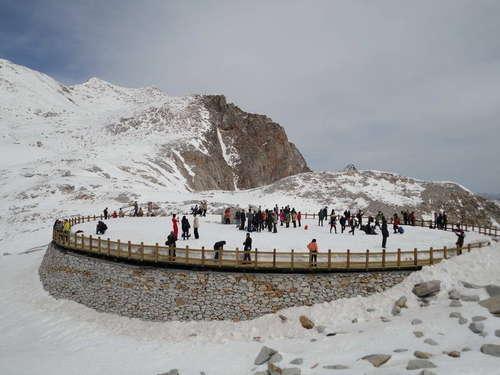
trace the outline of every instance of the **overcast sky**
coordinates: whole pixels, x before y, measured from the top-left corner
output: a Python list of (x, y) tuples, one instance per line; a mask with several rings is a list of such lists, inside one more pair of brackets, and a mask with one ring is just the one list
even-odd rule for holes
[(0, 0), (0, 56), (46, 73), (65, 83), (78, 83), (94, 76), (125, 86), (156, 86), (173, 95), (196, 93), (221, 93), (244, 110), (266, 114), (284, 127), (314, 170), (337, 170), (352, 162), (362, 169), (386, 170), (424, 179), (457, 181), (479, 192), (500, 193), (500, 1), (461, 0), (403, 1), (146, 1), (38, 1)]

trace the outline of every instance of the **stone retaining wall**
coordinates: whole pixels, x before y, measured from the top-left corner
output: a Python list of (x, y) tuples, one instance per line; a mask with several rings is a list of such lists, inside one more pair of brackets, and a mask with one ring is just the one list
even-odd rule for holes
[(70, 299), (102, 312), (115, 313), (124, 316), (156, 321), (173, 320), (241, 320), (250, 319), (288, 307), (314, 304), (357, 295), (365, 296), (375, 292), (379, 292), (402, 281), (411, 272), (405, 271), (358, 273), (304, 274), (266, 274), (179, 270), (131, 265), (86, 256), (66, 251), (52, 244), (48, 248), (39, 270), (40, 278), (45, 289), (56, 298)]

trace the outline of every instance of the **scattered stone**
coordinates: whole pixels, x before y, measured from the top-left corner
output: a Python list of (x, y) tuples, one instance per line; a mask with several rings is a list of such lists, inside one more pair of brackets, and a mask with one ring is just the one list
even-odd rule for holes
[(413, 319), (411, 322), (412, 325), (419, 325), (423, 323), (422, 320), (418, 319)]
[(278, 353), (277, 351), (273, 349), (266, 346), (263, 346), (254, 361), (255, 366), (256, 365), (261, 365), (269, 361), (269, 360), (274, 354)]
[(172, 369), (168, 371), (168, 372), (160, 374), (158, 375), (179, 375), (179, 373), (178, 369)]
[(401, 308), (396, 305), (394, 305), (392, 309), (391, 314), (394, 316), (399, 315), (401, 312)]
[(317, 327), (316, 325), (316, 331), (321, 334), (322, 333), (326, 330), (326, 327), (322, 325), (318, 325)]
[(429, 345), (436, 346), (439, 344), (436, 341), (431, 338), (428, 338), (424, 340), (424, 344), (425, 343)]
[(471, 289), (480, 289), (484, 287), (485, 286), (482, 286), (475, 284), (464, 281), (461, 281), (462, 285), (466, 288)]
[(391, 357), (391, 355), (383, 354), (371, 354), (373, 355), (368, 355), (361, 358), (363, 360), (365, 360), (369, 362), (375, 367), (379, 367), (388, 361)]
[(383, 316), (380, 318), (382, 322), (387, 323), (391, 321), (391, 320)]
[(279, 317), (282, 323), (283, 323), (287, 322), (288, 318), (285, 316), (281, 314), (280, 313)]
[(283, 369), (278, 366), (271, 363), (268, 363), (268, 371), (269, 375), (300, 375), (301, 373), (300, 368), (283, 368)]
[(330, 337), (335, 336), (338, 334), (336, 333), (329, 333), (325, 336)]
[(392, 352), (399, 353), (406, 352), (409, 350), (407, 349), (399, 348), (401, 349), (396, 349)]
[(350, 367), (343, 365), (326, 365), (322, 367), (325, 369), (329, 369), (338, 370), (347, 369)]
[(500, 286), (499, 286), (491, 284), (489, 286), (488, 284), (485, 288), (489, 296), (492, 297), (500, 296)]
[(416, 336), (414, 337), (420, 338), (424, 336), (424, 333), (421, 331), (415, 331), (412, 333)]
[(462, 316), (460, 312), (451, 312), (449, 315), (450, 318), (460, 318)]
[(441, 281), (437, 280), (434, 280), (425, 282), (415, 284), (412, 290), (412, 291), (416, 296), (421, 298), (431, 296), (436, 294), (440, 291), (440, 287)]
[(358, 323), (358, 319), (356, 318), (354, 318), (351, 322), (354, 324)]
[(496, 295), (498, 296), (491, 297), (485, 300), (480, 301), (479, 304), (484, 307), (488, 309), (491, 314), (500, 314), (500, 295)]
[(496, 329), (494, 333), (496, 337), (500, 337), (500, 329)]
[(464, 294), (460, 295), (460, 299), (461, 301), (470, 302), (479, 302), (480, 300), (479, 296), (477, 295), (462, 295)]
[(484, 331), (478, 334), (482, 337), (486, 337), (488, 334), (488, 333)]
[(399, 307), (400, 309), (403, 308), (407, 308), (407, 298), (406, 296), (402, 296), (395, 302), (395, 306)]
[(485, 344), (481, 346), (480, 350), (482, 353), (498, 357), (500, 357), (500, 345), (492, 344)]
[(316, 338), (312, 338), (311, 340), (310, 338), (310, 342), (315, 342), (318, 340)]
[(460, 317), (458, 321), (459, 324), (462, 325), (466, 324), (468, 321), (468, 319), (463, 317)]
[(297, 365), (302, 365), (303, 363), (303, 359), (301, 358), (297, 358), (293, 359), (291, 362), (290, 360), (290, 364)]
[(410, 359), (408, 363), (406, 369), (409, 370), (413, 370), (429, 368), (436, 368), (436, 365), (430, 361), (423, 359)]
[(487, 320), (487, 317), (481, 316), (475, 316), (470, 319), (474, 322), (477, 322)]
[(463, 306), (461, 302), (457, 300), (452, 300), (449, 305), (449, 307), (461, 307)]
[(279, 353), (274, 353), (269, 360), (269, 363), (273, 363), (273, 364), (281, 362), (283, 358), (281, 354)]
[(468, 326), (471, 331), (477, 334), (483, 332), (484, 328), (484, 324), (480, 322), (473, 322), (468, 325), (470, 326)]
[(470, 347), (465, 347), (464, 348), (463, 347), (461, 351), (463, 352), (467, 352), (472, 350), (471, 349)]
[(310, 329), (314, 328), (314, 323), (307, 317), (305, 315), (301, 315), (299, 318), (299, 320), (303, 328), (308, 329)]
[(433, 355), (427, 352), (419, 351), (415, 351), (414, 354), (415, 357), (421, 359), (428, 359)]
[(461, 355), (459, 351), (449, 351), (451, 352), (447, 352), (446, 354), (451, 357), (455, 358), (459, 358)]
[(374, 312), (377, 310), (373, 308), (367, 308), (366, 311), (369, 312)]
[(460, 292), (458, 290), (454, 289), (453, 289), (449, 291), (448, 294), (449, 299), (455, 300), (459, 300), (460, 298)]

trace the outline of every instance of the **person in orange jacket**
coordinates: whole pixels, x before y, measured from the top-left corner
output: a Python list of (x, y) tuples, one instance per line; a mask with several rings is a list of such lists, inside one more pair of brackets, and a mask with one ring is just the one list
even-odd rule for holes
[(318, 247), (316, 239), (312, 239), (312, 240), (307, 246), (308, 249), (310, 253), (310, 263), (312, 266), (316, 266), (317, 264), (317, 259)]

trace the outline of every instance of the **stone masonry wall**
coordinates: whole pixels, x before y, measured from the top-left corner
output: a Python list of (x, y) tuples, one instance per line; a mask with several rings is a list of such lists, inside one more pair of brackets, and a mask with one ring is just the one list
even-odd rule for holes
[(278, 274), (244, 273), (180, 270), (132, 265), (84, 256), (63, 250), (53, 245), (49, 245), (39, 270), (40, 278), (45, 289), (56, 298), (70, 299), (102, 312), (115, 313), (124, 316), (156, 321), (173, 320), (242, 320), (250, 319), (288, 307), (314, 304), (345, 297), (362, 296), (381, 291), (402, 281), (410, 272), (333, 273), (327, 274)]

